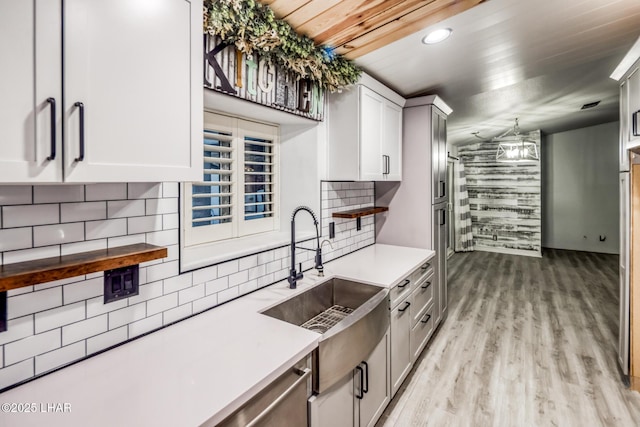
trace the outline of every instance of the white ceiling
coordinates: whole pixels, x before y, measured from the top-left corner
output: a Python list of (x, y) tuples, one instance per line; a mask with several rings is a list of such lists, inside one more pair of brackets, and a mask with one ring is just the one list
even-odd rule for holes
[[(477, 141), (470, 132), (479, 132), (482, 137), (489, 138), (500, 134), (512, 125), (517, 116), (523, 131), (539, 129), (548, 134), (618, 120), (618, 85), (608, 77), (640, 34), (640, 0), (489, 0), (484, 3), (438, 24), (361, 57), (356, 61), (365, 71), (388, 85), (406, 97), (424, 94), (439, 94), (454, 110), (448, 121), (448, 140), (454, 144)], [(450, 39), (438, 45), (423, 45), (420, 40), (428, 31), (442, 27), (453, 28)], [(581, 111), (581, 105), (598, 100), (602, 103), (593, 109)]]

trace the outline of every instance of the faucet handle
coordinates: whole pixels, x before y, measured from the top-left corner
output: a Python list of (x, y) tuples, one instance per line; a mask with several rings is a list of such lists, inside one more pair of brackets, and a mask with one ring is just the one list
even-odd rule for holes
[(328, 243), (332, 250), (333, 248), (331, 241), (327, 239), (324, 239), (320, 244), (319, 249), (321, 250), (324, 244), (327, 243)]

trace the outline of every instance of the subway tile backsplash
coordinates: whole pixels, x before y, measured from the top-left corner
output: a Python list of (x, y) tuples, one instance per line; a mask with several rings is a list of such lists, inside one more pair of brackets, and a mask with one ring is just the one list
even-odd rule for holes
[[(166, 259), (141, 264), (139, 295), (105, 305), (103, 301), (103, 272), (8, 291), (8, 331), (0, 333), (0, 390), (86, 357), (92, 354), (208, 309), (232, 299), (286, 278), (290, 262), (288, 247), (274, 249), (179, 275), (179, 183), (128, 183), (44, 186), (0, 186), (0, 263), (6, 264), (142, 242), (166, 246), (170, 255)], [(322, 237), (331, 241), (322, 247), (325, 262), (375, 243), (374, 216), (362, 218), (362, 230), (356, 231), (356, 220), (332, 218), (332, 212), (374, 205), (374, 184), (370, 182), (321, 182)], [(313, 253), (304, 251), (296, 254), (307, 270), (314, 266)], [(336, 223), (336, 237), (329, 240), (329, 222)]]

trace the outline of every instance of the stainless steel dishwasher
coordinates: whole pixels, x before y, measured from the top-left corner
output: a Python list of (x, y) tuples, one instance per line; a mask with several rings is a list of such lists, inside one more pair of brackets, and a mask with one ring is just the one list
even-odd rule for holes
[[(300, 427), (308, 425), (307, 400), (311, 393), (311, 378), (310, 357), (307, 357), (272, 382), (236, 411), (217, 425), (219, 427), (265, 427), (269, 426), (290, 427)], [(205, 422), (201, 427), (214, 425)]]

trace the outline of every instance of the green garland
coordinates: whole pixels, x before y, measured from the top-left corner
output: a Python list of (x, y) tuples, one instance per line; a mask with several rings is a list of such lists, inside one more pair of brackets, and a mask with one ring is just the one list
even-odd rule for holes
[(261, 57), (290, 71), (300, 78), (313, 80), (331, 93), (357, 81), (360, 76), (360, 69), (351, 61), (333, 53), (329, 48), (315, 45), (312, 39), (299, 34), (286, 22), (276, 18), (272, 10), (256, 0), (204, 0), (204, 33), (221, 37), (223, 42), (234, 44), (239, 51), (247, 54), (258, 53)]

